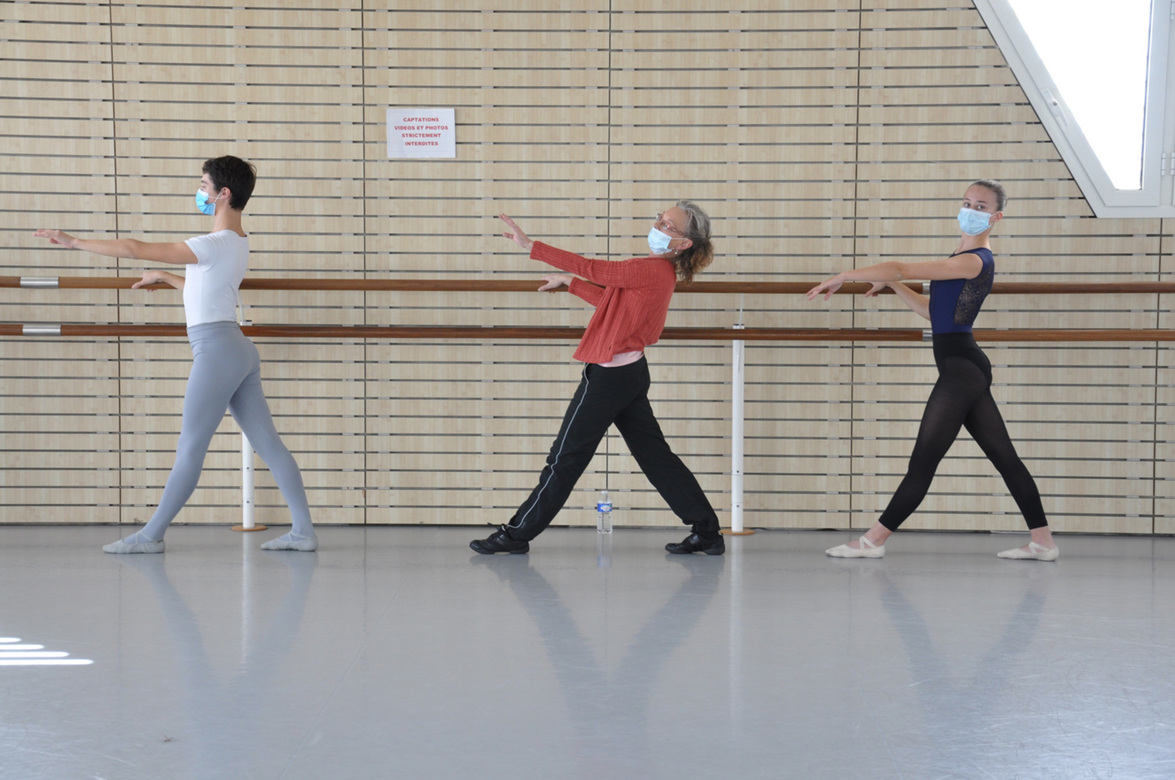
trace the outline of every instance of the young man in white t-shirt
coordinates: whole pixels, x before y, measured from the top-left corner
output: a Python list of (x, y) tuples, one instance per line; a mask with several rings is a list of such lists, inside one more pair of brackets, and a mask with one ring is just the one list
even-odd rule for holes
[(132, 239), (96, 240), (79, 239), (58, 230), (40, 230), (36, 234), (54, 244), (107, 256), (146, 260), (186, 266), (185, 277), (159, 270), (148, 270), (131, 288), (152, 290), (151, 285), (164, 284), (182, 291), (188, 334), (194, 357), (184, 399), (183, 418), (176, 459), (155, 514), (142, 530), (102, 548), (109, 553), (163, 553), (163, 534), (196, 487), (208, 445), (225, 412), (229, 410), (272, 473), (291, 512), (293, 524), (291, 532), (262, 544), (264, 550), (313, 551), (318, 547), (299, 468), (276, 431), (260, 383), (260, 360), (254, 344), (242, 334), (236, 320), (238, 289), (248, 264), (248, 238), (242, 227), (242, 215), (257, 179), (253, 165), (234, 156), (206, 160), (196, 200), (198, 210), (213, 217), (213, 232), (176, 243), (139, 241)]

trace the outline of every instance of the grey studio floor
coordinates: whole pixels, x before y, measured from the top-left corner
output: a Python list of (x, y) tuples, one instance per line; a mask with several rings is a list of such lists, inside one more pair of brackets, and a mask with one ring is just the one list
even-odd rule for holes
[(217, 527), (172, 527), (164, 556), (111, 556), (98, 548), (120, 534), (116, 527), (0, 527), (0, 634), (11, 657), (17, 643), (63, 654), (53, 665), (0, 665), (0, 777), (68, 779), (302, 778), (1175, 778), (1175, 538), (1060, 536), (1064, 556), (1056, 563), (1005, 561), (993, 556), (1021, 536), (903, 532), (890, 542), (885, 560), (831, 560), (821, 553), (848, 533), (774, 531), (730, 539), (723, 558), (667, 556), (661, 547), (680, 531), (619, 528), (609, 539), (590, 529), (549, 529), (526, 556), (477, 557), (465, 545), (489, 528), (418, 527), (322, 528), (318, 553), (269, 553), (256, 548), (270, 533), (241, 534)]

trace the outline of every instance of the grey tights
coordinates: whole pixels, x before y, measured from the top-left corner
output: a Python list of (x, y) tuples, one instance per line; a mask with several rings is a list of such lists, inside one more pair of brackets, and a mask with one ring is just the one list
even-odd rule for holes
[(185, 393), (181, 431), (175, 461), (158, 507), (141, 534), (150, 539), (162, 539), (167, 528), (196, 488), (209, 444), (227, 409), (247, 436), (252, 447), (268, 466), (292, 515), (294, 535), (314, 536), (308, 504), (299, 468), (274, 427), (269, 408), (261, 387), (259, 353), (253, 344), (233, 322), (216, 322), (189, 327), (188, 334), (194, 358)]

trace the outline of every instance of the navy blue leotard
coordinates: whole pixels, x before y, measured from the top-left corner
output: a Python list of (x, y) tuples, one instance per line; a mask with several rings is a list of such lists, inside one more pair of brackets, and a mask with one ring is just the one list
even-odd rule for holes
[(929, 311), (933, 333), (969, 333), (984, 301), (992, 287), (994, 276), (994, 260), (990, 248), (977, 248), (966, 253), (978, 255), (982, 262), (982, 270), (975, 278), (930, 281), (930, 302)]

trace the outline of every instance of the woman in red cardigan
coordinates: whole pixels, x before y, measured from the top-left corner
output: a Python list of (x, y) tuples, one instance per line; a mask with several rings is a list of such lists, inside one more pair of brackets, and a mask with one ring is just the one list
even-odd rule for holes
[(709, 217), (693, 202), (681, 201), (659, 215), (648, 236), (650, 256), (621, 261), (590, 260), (530, 239), (506, 214), (500, 216), (510, 230), (504, 234), (537, 259), (568, 273), (548, 274), (538, 291), (551, 291), (563, 286), (597, 308), (573, 357), (587, 364), (536, 486), (508, 523), (484, 540), (474, 540), (469, 546), (478, 553), (528, 553), (530, 541), (545, 529), (561, 509), (611, 424), (615, 424), (645, 475), (691, 532), (682, 542), (665, 545), (670, 553), (720, 555), (726, 551), (717, 516), (695, 477), (668, 445), (647, 399), (650, 380), (644, 349), (658, 340), (665, 323), (670, 301), (678, 279), (686, 283), (713, 260)]

